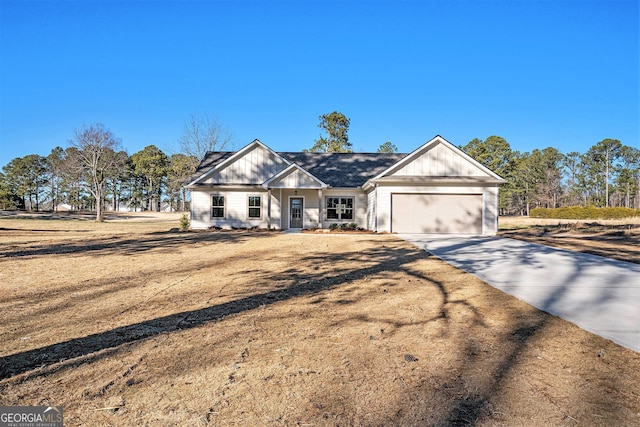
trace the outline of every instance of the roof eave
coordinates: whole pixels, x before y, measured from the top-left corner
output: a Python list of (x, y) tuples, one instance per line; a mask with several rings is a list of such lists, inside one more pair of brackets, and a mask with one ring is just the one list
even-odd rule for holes
[(385, 177), (372, 179), (367, 182), (371, 186), (375, 184), (457, 184), (461, 183), (472, 184), (503, 184), (507, 182), (503, 178), (463, 176), (443, 176), (439, 177), (433, 176), (393, 176), (389, 177)]

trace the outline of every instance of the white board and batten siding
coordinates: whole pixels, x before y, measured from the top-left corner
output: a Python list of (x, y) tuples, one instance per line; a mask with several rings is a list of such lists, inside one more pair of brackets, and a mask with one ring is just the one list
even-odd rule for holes
[(318, 182), (305, 173), (298, 169), (294, 169), (285, 176), (281, 177), (278, 181), (274, 186), (274, 188), (298, 188), (302, 189), (309, 188), (318, 188)]
[(201, 183), (208, 184), (261, 184), (276, 174), (287, 166), (283, 160), (273, 153), (257, 145), (227, 166), (218, 171), (215, 171)]
[(451, 177), (458, 176), (488, 176), (487, 173), (442, 143), (438, 143), (403, 167), (394, 172), (391, 176), (447, 176)]

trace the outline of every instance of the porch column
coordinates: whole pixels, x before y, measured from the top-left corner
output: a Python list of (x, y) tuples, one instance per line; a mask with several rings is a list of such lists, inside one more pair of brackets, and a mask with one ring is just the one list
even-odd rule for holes
[(279, 229), (281, 230), (283, 229), (282, 225), (282, 221), (283, 213), (282, 215), (283, 209), (282, 188), (281, 187), (279, 190), (279, 204), (280, 208), (279, 221)]
[(322, 223), (323, 225), (323, 191), (322, 189), (318, 189), (318, 210), (319, 214), (318, 223), (318, 228), (321, 229), (323, 228)]
[(267, 210), (268, 230), (271, 230), (271, 205), (272, 201), (271, 200), (272, 196), (272, 192), (271, 188), (268, 188), (268, 197)]

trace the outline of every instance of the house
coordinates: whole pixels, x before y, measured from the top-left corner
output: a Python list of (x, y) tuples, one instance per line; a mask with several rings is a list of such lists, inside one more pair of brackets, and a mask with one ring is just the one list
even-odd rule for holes
[(504, 180), (440, 136), (436, 136), (410, 154), (276, 152), (257, 139), (236, 152), (209, 152), (202, 160), (193, 178), (187, 186), (191, 193), (191, 226), (195, 229), (214, 227), (263, 228), (280, 229), (329, 228), (331, 224), (354, 223), (363, 228), (379, 232), (475, 234), (491, 235), (497, 232), (498, 204), (498, 187)]

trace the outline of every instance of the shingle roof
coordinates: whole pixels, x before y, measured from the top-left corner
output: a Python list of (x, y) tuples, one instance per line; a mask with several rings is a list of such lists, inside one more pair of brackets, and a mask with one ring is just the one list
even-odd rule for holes
[(198, 166), (196, 170), (186, 182), (188, 184), (200, 177), (214, 166), (232, 156), (235, 152), (214, 152), (209, 151), (205, 155)]
[(360, 187), (368, 180), (378, 175), (406, 156), (406, 154), (386, 153), (323, 153), (301, 152), (280, 152), (279, 155), (299, 165), (325, 183), (333, 187)]
[[(406, 154), (390, 153), (324, 153), (302, 152), (278, 152), (278, 154), (289, 161), (297, 164), (325, 183), (333, 187), (360, 187), (368, 180), (378, 175), (406, 156)], [(232, 156), (236, 152), (208, 152), (199, 165), (191, 181), (193, 181), (221, 162)]]
[(201, 161), (196, 171), (196, 174), (201, 174), (205, 172), (217, 164), (225, 160), (234, 154), (234, 152), (207, 152), (203, 159)]

